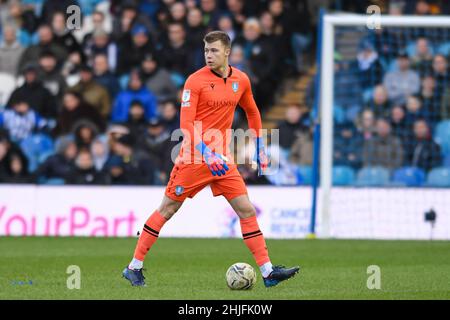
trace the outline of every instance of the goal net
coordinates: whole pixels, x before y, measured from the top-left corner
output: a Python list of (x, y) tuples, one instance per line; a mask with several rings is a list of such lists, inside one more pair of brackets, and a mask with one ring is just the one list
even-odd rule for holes
[(379, 28), (368, 27), (368, 17), (364, 15), (344, 14), (327, 14), (323, 16), (321, 41), (320, 84), (320, 180), (317, 234), (324, 237), (398, 239), (450, 239), (450, 76), (449, 69), (450, 47), (450, 16), (421, 17), (417, 16), (379, 16)]

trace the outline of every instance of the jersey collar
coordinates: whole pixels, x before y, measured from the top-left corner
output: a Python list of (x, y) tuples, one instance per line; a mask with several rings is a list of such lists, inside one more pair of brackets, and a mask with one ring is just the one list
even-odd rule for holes
[(223, 78), (222, 75), (221, 75), (213, 70), (211, 68), (210, 70), (213, 74), (220, 78), (226, 79), (229, 78), (232, 74), (232, 68), (229, 64), (229, 72), (226, 78)]

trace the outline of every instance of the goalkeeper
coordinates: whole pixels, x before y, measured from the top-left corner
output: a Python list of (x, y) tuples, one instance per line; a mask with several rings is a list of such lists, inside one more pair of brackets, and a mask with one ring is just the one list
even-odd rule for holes
[(270, 287), (292, 277), (299, 271), (299, 267), (287, 268), (283, 266), (273, 266), (270, 260), (264, 237), (258, 225), (255, 209), (249, 199), (245, 184), (234, 163), (227, 161), (231, 158), (225, 138), (227, 131), (231, 129), (235, 109), (238, 104), (245, 110), (249, 126), (254, 134), (256, 150), (254, 159), (257, 165), (258, 173), (262, 173), (267, 169), (268, 159), (263, 146), (261, 117), (252, 95), (251, 86), (248, 76), (243, 72), (228, 65), (228, 59), (231, 49), (231, 40), (225, 32), (213, 31), (204, 36), (204, 52), (206, 65), (187, 78), (182, 95), (180, 127), (184, 135), (183, 143), (170, 177), (161, 205), (146, 221), (136, 247), (132, 261), (123, 271), (123, 275), (134, 286), (145, 286), (142, 269), (145, 256), (157, 239), (160, 231), (164, 225), (178, 210), (187, 197), (191, 198), (209, 184), (215, 197), (223, 194), (239, 217), (243, 238), (261, 271), (265, 286)]

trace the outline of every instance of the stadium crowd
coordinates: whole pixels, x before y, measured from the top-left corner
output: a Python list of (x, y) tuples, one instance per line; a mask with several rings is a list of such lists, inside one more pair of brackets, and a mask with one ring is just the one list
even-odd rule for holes
[[(254, 95), (263, 117), (274, 102), (274, 94), (285, 78), (305, 72), (304, 54), (313, 56), (314, 26), (318, 18), (311, 14), (315, 1), (273, 0), (244, 1), (240, 0), (111, 0), (2, 0), (0, 4), (0, 182), (58, 184), (165, 184), (172, 168), (171, 153), (179, 141), (171, 141), (171, 134), (179, 125), (179, 105), (181, 90), (187, 76), (204, 65), (202, 38), (207, 31), (218, 29), (227, 32), (233, 42), (230, 64), (246, 72), (251, 78)], [(344, 57), (337, 46), (335, 57), (335, 95), (334, 166), (350, 168), (354, 173), (366, 167), (382, 167), (392, 171), (407, 166), (429, 172), (434, 168), (450, 164), (450, 143), (432, 135), (450, 115), (449, 60), (450, 46), (448, 34), (438, 30), (387, 28), (363, 34), (353, 57)], [(315, 92), (312, 80), (306, 109), (295, 105), (287, 106), (285, 120), (279, 123), (280, 144), (269, 149), (274, 166), (280, 165), (277, 174), (259, 177), (249, 164), (240, 166), (240, 171), (247, 183), (285, 185), (310, 184), (312, 179), (313, 129), (311, 111)], [(450, 7), (446, 1), (432, 0), (383, 0), (383, 11), (392, 15), (413, 14), (419, 15), (450, 14)], [(379, 1), (342, 1), (323, 1), (329, 8), (364, 13), (368, 5)], [(68, 29), (66, 7), (80, 5), (82, 16), (80, 28)], [(234, 123), (245, 126), (244, 114), (237, 109)]]
[[(209, 31), (219, 29), (225, 31), (234, 42), (230, 63), (248, 73), (251, 79), (255, 98), (263, 114), (272, 104), (276, 90), (286, 76), (302, 73), (302, 54), (310, 40), (308, 15), (298, 1), (188, 0), (184, 1), (164, 0), (105, 1), (101, 0), (2, 0), (0, 4), (1, 43), (0, 48), (0, 182), (16, 183), (69, 184), (166, 184), (172, 167), (171, 150), (179, 141), (171, 141), (171, 134), (179, 125), (179, 109), (180, 93), (186, 78), (189, 74), (204, 66), (202, 37)], [(67, 8), (72, 5), (81, 7), (81, 26), (70, 28), (77, 20)], [(236, 111), (236, 121), (242, 120), (243, 114)]]

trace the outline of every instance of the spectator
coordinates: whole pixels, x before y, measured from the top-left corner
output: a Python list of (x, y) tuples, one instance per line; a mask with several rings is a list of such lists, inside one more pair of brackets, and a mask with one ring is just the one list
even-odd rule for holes
[(108, 92), (106, 88), (96, 82), (93, 77), (93, 71), (91, 67), (87, 65), (82, 65), (79, 70), (80, 74), (80, 80), (78, 84), (71, 88), (71, 91), (78, 92), (88, 104), (89, 104), (105, 119), (109, 118), (111, 110), (111, 100)]
[(428, 171), (435, 167), (441, 166), (441, 153), (440, 146), (436, 143), (432, 139), (429, 127), (425, 120), (420, 119), (415, 122), (413, 126), (414, 134), (414, 139), (407, 144), (406, 145), (406, 149), (407, 165), (411, 166), (418, 167), (426, 171)]
[(94, 81), (105, 88), (108, 92), (110, 99), (114, 100), (120, 91), (120, 84), (117, 78), (111, 71), (108, 64), (108, 57), (104, 54), (97, 54), (94, 58), (93, 70), (94, 76)]
[(84, 49), (85, 54), (88, 58), (87, 62), (89, 65), (93, 65), (95, 56), (101, 54), (106, 55), (109, 67), (112, 72), (115, 72), (117, 67), (118, 61), (118, 47), (115, 42), (111, 40), (109, 34), (103, 29), (96, 29), (93, 33), (90, 41), (86, 42)]
[(131, 136), (135, 142), (139, 137), (143, 135), (146, 130), (147, 125), (147, 121), (145, 117), (145, 110), (141, 102), (137, 100), (133, 101), (132, 100), (129, 110), (128, 120), (125, 124), (128, 128)]
[(58, 178), (59, 179), (66, 179), (72, 170), (74, 164), (74, 160), (77, 154), (77, 148), (74, 140), (69, 136), (62, 136), (56, 144), (56, 153), (47, 158), (38, 168), (34, 174), (38, 182), (42, 182), (48, 179)]
[(378, 53), (376, 52), (374, 46), (368, 41), (366, 40), (361, 43), (357, 57), (356, 63), (359, 76), (361, 88), (365, 90), (378, 83), (381, 83), (383, 74), (382, 66), (379, 59)]
[(406, 53), (400, 53), (397, 58), (397, 60), (399, 71), (391, 71), (386, 74), (383, 81), (388, 93), (389, 99), (397, 103), (405, 103), (406, 99), (409, 95), (418, 93), (420, 90), (420, 79), (418, 73), (410, 69), (410, 62), (408, 57)]
[(287, 58), (292, 56), (295, 62), (294, 67), (297, 72), (305, 72), (305, 65), (303, 56), (305, 52), (309, 47), (311, 42), (310, 29), (310, 15), (308, 11), (308, 5), (304, 0), (291, 6), (288, 2), (284, 2), (281, 0), (270, 0), (268, 7), (269, 11), (274, 18), (275, 24), (275, 34), (281, 35), (285, 47), (279, 47), (281, 60), (285, 60)]
[[(92, 43), (93, 34), (94, 34), (96, 30), (106, 30), (107, 26), (106, 22), (105, 15), (102, 11), (94, 11), (92, 15), (91, 16), (91, 23), (92, 23), (89, 27), (86, 22), (87, 21), (84, 21), (82, 29), (83, 34), (84, 34), (82, 42), (82, 47), (85, 48), (88, 46), (88, 43)], [(89, 32), (87, 28), (91, 28), (89, 30)]]
[(273, 72), (276, 66), (275, 63), (276, 52), (269, 42), (266, 41), (261, 35), (261, 28), (258, 20), (254, 18), (250, 18), (245, 21), (243, 36), (236, 39), (235, 43), (241, 45), (244, 49), (245, 58), (250, 61), (250, 66), (253, 76), (251, 80), (255, 88), (254, 93), (256, 102), (260, 110), (264, 111), (273, 101), (273, 94), (277, 86), (277, 82), (273, 77)]
[(28, 63), (38, 63), (40, 57), (43, 52), (51, 52), (57, 60), (58, 69), (66, 59), (68, 55), (66, 49), (57, 44), (53, 42), (53, 36), (52, 29), (47, 25), (41, 25), (38, 30), (39, 38), (38, 44), (29, 46), (23, 53), (20, 58), (19, 65), (20, 70)]
[(129, 110), (132, 101), (136, 100), (141, 102), (145, 109), (145, 118), (148, 120), (156, 116), (157, 110), (157, 100), (155, 96), (143, 86), (141, 78), (138, 71), (133, 71), (130, 75), (128, 89), (119, 93), (114, 104), (111, 116), (111, 120), (114, 122), (125, 122), (128, 120)]
[(179, 129), (180, 125), (180, 119), (179, 114), (174, 101), (169, 100), (162, 103), (161, 108), (160, 115), (161, 113), (161, 119), (168, 132), (172, 134), (174, 130), (175, 130)]
[(54, 36), (53, 38), (53, 42), (59, 45), (67, 50), (69, 54), (76, 52), (82, 55), (82, 50), (81, 46), (73, 35), (71, 30), (67, 29), (66, 24), (66, 18), (65, 13), (61, 11), (53, 13), (52, 20), (52, 24), (51, 24)]
[(189, 10), (187, 16), (187, 41), (195, 46), (198, 44), (203, 50), (203, 38), (206, 33), (206, 28), (202, 25), (203, 18), (201, 9), (195, 7)]
[(7, 103), (8, 108), (13, 106), (18, 101), (25, 101), (39, 114), (46, 118), (56, 118), (57, 114), (57, 108), (56, 101), (49, 90), (42, 84), (38, 77), (38, 65), (28, 64), (23, 68), (24, 83), (13, 91)]
[[(138, 12), (137, 6), (129, 2), (124, 2), (120, 9), (120, 13), (116, 15), (113, 24), (113, 30), (112, 35), (115, 40), (122, 42), (127, 42), (129, 43), (131, 39), (129, 38), (130, 32), (132, 33), (133, 28), (137, 26), (145, 28), (148, 35), (153, 43), (156, 39), (157, 34), (153, 24), (149, 18), (143, 13)], [(128, 54), (132, 51), (127, 51)]]
[(112, 184), (119, 185), (151, 185), (154, 181), (155, 167), (145, 153), (133, 149), (133, 143), (131, 135), (124, 135), (117, 140), (113, 145), (112, 151), (114, 152), (106, 162), (105, 167), (109, 175), (110, 175)]
[(436, 93), (440, 93), (444, 92), (444, 90), (450, 86), (450, 74), (447, 60), (445, 56), (441, 54), (438, 54), (434, 56), (432, 68), (433, 68), (433, 75), (435, 79), (436, 83)]
[[(44, 0), (43, 3), (41, 18), (44, 23), (51, 23), (52, 18), (56, 12), (66, 12), (68, 7), (72, 5), (78, 5), (78, 1), (74, 0)], [(68, 14), (66, 14), (66, 19), (68, 18)]]
[(251, 73), (250, 65), (249, 61), (245, 58), (243, 48), (239, 45), (233, 45), (229, 58), (229, 62), (231, 66), (235, 67), (240, 70), (246, 73), (250, 78), (254, 76)]
[(54, 131), (54, 135), (58, 136), (70, 133), (72, 133), (78, 122), (82, 120), (87, 120), (91, 121), (98, 127), (98, 131), (103, 131), (105, 126), (104, 121), (101, 117), (99, 113), (93, 107), (88, 104), (83, 100), (81, 95), (73, 91), (69, 91), (64, 94), (63, 101), (62, 110), (59, 116), (57, 121), (57, 125)]
[(233, 22), (234, 27), (235, 26), (236, 30), (238, 33), (242, 31), (243, 25), (246, 19), (247, 15), (245, 11), (244, 5), (244, 1), (242, 0), (227, 0), (226, 2), (227, 8), (231, 15)]
[(90, 149), (93, 142), (99, 133), (98, 134), (98, 129), (96, 125), (91, 122), (87, 120), (85, 121), (81, 121), (77, 123), (74, 129), (74, 135), (75, 141), (77, 145), (78, 150), (85, 149)]
[[(26, 158), (23, 154), (17, 153), (12, 153), (9, 157), (8, 169), (6, 179), (3, 181), (7, 183), (22, 184), (32, 183), (32, 178), (28, 172), (28, 162)], [(1, 177), (0, 180), (4, 180)]]
[(172, 79), (169, 71), (165, 68), (160, 65), (153, 55), (149, 54), (144, 57), (144, 58), (141, 64), (141, 75), (147, 89), (155, 95), (158, 102), (169, 100), (175, 100), (177, 97), (177, 89)]
[(293, 144), (290, 151), (289, 161), (294, 164), (311, 166), (313, 162), (313, 140), (312, 133), (310, 129), (301, 130), (298, 135)]
[(407, 123), (406, 118), (406, 111), (402, 105), (394, 105), (391, 110), (390, 120), (392, 132), (395, 136), (399, 137), (404, 145), (411, 139), (412, 135), (410, 128)]
[(169, 9), (170, 11), (170, 21), (180, 23), (184, 25), (186, 24), (186, 7), (184, 3), (180, 2), (176, 2), (171, 5)]
[(164, 125), (162, 121), (156, 118), (149, 121), (145, 132), (140, 137), (138, 141), (138, 147), (147, 153), (147, 154), (154, 165), (160, 172), (159, 180), (163, 183), (167, 181), (173, 166), (173, 163), (171, 159), (171, 154), (173, 149), (178, 142), (171, 141), (171, 134)]
[(428, 74), (431, 70), (432, 63), (433, 59), (433, 55), (427, 38), (422, 37), (417, 39), (416, 43), (415, 54), (411, 58), (411, 65), (414, 70), (418, 72), (420, 77), (422, 77), (426, 74)]
[(279, 141), (280, 147), (286, 150), (290, 150), (295, 141), (302, 133), (307, 127), (304, 121), (307, 117), (307, 113), (306, 113), (296, 105), (290, 105), (286, 110), (285, 116), (285, 120), (284, 120), (278, 124), (279, 132)]
[(447, 88), (444, 93), (442, 97), (441, 108), (441, 118), (444, 119), (450, 119), (450, 88)]
[(0, 44), (0, 71), (7, 73), (13, 76), (16, 76), (18, 72), (19, 59), (25, 49), (21, 45), (16, 39), (16, 31), (14, 27), (10, 26), (6, 26), (3, 30), (3, 38)]
[(0, 182), (6, 182), (10, 175), (11, 169), (10, 171), (11, 158), (18, 155), (23, 161), (21, 162), (26, 166), (23, 168), (27, 168), (27, 165), (24, 164), (27, 160), (25, 156), (19, 147), (14, 143), (9, 140), (9, 135), (7, 131), (0, 127)]
[(374, 111), (377, 116), (384, 116), (382, 117), (388, 116), (389, 111), (390, 107), (388, 99), (388, 94), (386, 88), (382, 85), (378, 85), (374, 88), (373, 93), (373, 95), (372, 99), (369, 103), (368, 108)]
[(79, 78), (79, 74), (78, 76), (79, 69), (84, 62), (85, 60), (81, 54), (79, 52), (75, 51), (75, 52), (71, 53), (68, 58), (64, 63), (62, 67), (61, 74), (66, 80), (66, 82), (68, 86), (72, 86), (79, 82)]
[(103, 135), (103, 137), (97, 137), (93, 142), (91, 145), (91, 152), (93, 159), (94, 165), (97, 171), (102, 171), (106, 162), (109, 157), (109, 146), (106, 140)]
[(406, 110), (406, 115), (405, 120), (406, 124), (411, 131), (413, 126), (413, 125), (417, 120), (421, 119), (425, 119), (429, 120), (430, 119), (430, 115), (424, 110), (423, 111), (422, 102), (418, 96), (412, 96), (414, 95), (407, 97)]
[(165, 42), (162, 49), (161, 56), (163, 60), (162, 64), (166, 68), (184, 79), (193, 71), (192, 66), (193, 60), (192, 51), (186, 39), (186, 32), (183, 25), (179, 23), (171, 23), (168, 27), (168, 41)]
[(219, 8), (216, 0), (200, 0), (200, 7), (202, 11), (203, 15), (203, 23), (206, 28), (207, 28), (207, 32), (212, 31), (212, 30), (217, 28), (218, 22), (220, 15), (220, 10)]
[(230, 37), (231, 41), (232, 43), (236, 37), (237, 33), (234, 28), (233, 24), (233, 20), (231, 18), (228, 14), (223, 14), (219, 17), (218, 24), (218, 30), (220, 30), (226, 33)]
[(376, 136), (372, 139), (365, 141), (363, 147), (363, 163), (364, 167), (377, 166), (381, 166), (391, 170), (399, 167), (402, 165), (404, 152), (400, 139), (391, 134), (391, 127), (388, 121), (382, 118), (379, 118), (376, 123)]
[(374, 136), (375, 132), (375, 115), (373, 111), (369, 109), (365, 109), (361, 114), (359, 119), (358, 128), (359, 134), (364, 142), (371, 140)]
[(67, 184), (82, 185), (102, 185), (107, 183), (107, 179), (106, 175), (102, 172), (97, 171), (94, 165), (93, 158), (89, 150), (81, 149), (78, 154), (75, 160), (75, 164), (72, 168), (72, 171), (68, 175), (66, 181)]
[(50, 51), (43, 51), (39, 59), (39, 78), (42, 82), (44, 86), (48, 89), (56, 101), (60, 101), (64, 92), (66, 88), (66, 82), (64, 78), (58, 69), (57, 65), (57, 61), (55, 55)]
[(431, 76), (425, 76), (422, 80), (421, 94), (420, 97), (423, 104), (423, 108), (424, 112), (428, 115), (427, 117), (431, 122), (430, 124), (434, 127), (435, 124), (440, 121), (440, 97), (443, 93), (437, 94), (436, 89), (436, 83), (435, 79)]
[(122, 42), (119, 48), (119, 52), (118, 67), (117, 72), (122, 75), (129, 72), (131, 70), (140, 66), (141, 62), (147, 54), (152, 54), (154, 51), (154, 47), (150, 41), (149, 32), (144, 25), (136, 25), (131, 31), (132, 39), (131, 43), (126, 41)]
[(0, 126), (4, 127), (9, 133), (11, 140), (15, 142), (19, 142), (28, 137), (36, 130), (41, 130), (49, 123), (31, 108), (27, 102), (22, 100), (16, 100), (12, 106), (12, 109), (4, 110), (0, 115)]
[(333, 145), (333, 164), (336, 165), (349, 166), (355, 169), (360, 169), (362, 162), (362, 143), (361, 136), (357, 136), (356, 128), (352, 122), (345, 122), (335, 126), (335, 135)]

